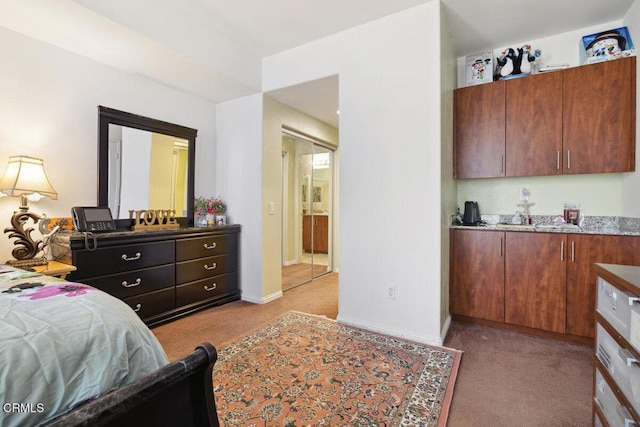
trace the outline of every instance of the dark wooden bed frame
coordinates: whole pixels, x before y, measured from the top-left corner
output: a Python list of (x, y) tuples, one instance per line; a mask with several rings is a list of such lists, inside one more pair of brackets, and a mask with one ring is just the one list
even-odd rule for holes
[(217, 351), (211, 343), (203, 343), (190, 354), (128, 385), (110, 392), (44, 424), (49, 427), (88, 426), (166, 426), (219, 427), (213, 391), (212, 370), (217, 358)]

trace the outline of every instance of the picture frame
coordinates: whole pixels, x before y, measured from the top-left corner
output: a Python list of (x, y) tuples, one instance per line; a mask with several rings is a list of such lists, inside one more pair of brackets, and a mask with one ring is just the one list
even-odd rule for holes
[(493, 76), (494, 64), (492, 51), (486, 51), (470, 55), (465, 58), (465, 82), (466, 86), (470, 86), (475, 85), (492, 82), (493, 80)]

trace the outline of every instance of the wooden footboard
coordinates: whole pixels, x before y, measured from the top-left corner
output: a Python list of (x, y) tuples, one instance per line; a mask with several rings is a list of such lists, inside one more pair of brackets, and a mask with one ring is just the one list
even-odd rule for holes
[(195, 349), (193, 353), (156, 371), (126, 386), (108, 393), (47, 423), (47, 427), (78, 426), (168, 426), (219, 427), (213, 391), (212, 370), (217, 358), (217, 351), (211, 343), (203, 343)]

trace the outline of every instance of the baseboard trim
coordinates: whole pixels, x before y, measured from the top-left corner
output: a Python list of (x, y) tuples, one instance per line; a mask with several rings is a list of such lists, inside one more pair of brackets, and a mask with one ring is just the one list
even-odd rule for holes
[(450, 314), (448, 314), (443, 325), (441, 332), (441, 340), (444, 344), (444, 341), (447, 335), (452, 322), (452, 318)]
[(443, 341), (441, 337), (433, 337), (417, 335), (409, 332), (390, 328), (377, 324), (367, 322), (355, 321), (351, 319), (348, 319), (338, 313), (337, 321), (345, 325), (359, 328), (392, 336), (399, 338), (417, 342), (419, 343), (437, 346), (443, 346)]
[(269, 302), (273, 301), (283, 296), (283, 292), (282, 291), (278, 291), (267, 296), (263, 296), (259, 298), (255, 298), (243, 295), (241, 299), (244, 301), (257, 304), (265, 304)]

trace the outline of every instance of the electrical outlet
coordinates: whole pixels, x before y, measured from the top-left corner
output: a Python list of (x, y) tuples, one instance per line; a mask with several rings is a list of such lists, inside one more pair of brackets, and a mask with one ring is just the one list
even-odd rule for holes
[(389, 285), (387, 291), (387, 297), (390, 299), (395, 299), (396, 297), (396, 286), (394, 285)]

